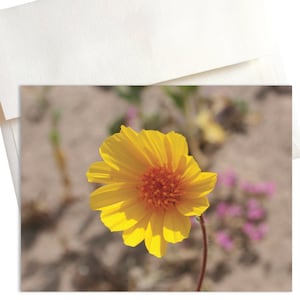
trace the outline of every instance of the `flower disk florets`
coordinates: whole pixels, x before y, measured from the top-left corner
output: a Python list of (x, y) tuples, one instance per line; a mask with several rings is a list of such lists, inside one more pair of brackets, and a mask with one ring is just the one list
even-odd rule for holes
[(182, 189), (181, 176), (175, 172), (169, 169), (165, 166), (160, 167), (156, 167), (152, 168), (143, 174), (141, 181), (141, 186), (139, 187), (141, 199), (146, 202), (147, 205), (154, 209), (158, 209), (165, 210), (173, 206), (180, 201), (182, 193)]

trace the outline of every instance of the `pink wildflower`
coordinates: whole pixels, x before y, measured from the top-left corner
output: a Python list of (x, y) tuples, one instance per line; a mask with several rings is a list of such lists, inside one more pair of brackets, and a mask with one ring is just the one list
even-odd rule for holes
[(242, 183), (241, 184), (241, 189), (245, 192), (253, 194), (255, 194), (256, 190), (254, 185), (248, 182), (244, 182)]
[(222, 202), (218, 204), (216, 208), (216, 213), (220, 218), (225, 217), (229, 206), (227, 206), (229, 205), (223, 202)]
[(127, 126), (129, 126), (134, 127), (136, 119), (137, 119), (138, 114), (138, 110), (135, 106), (131, 106), (129, 107), (128, 108), (126, 112), (125, 121), (125, 122)]
[(255, 199), (249, 199), (247, 203), (247, 218), (250, 220), (257, 220), (262, 219), (265, 215), (265, 211)]
[(228, 233), (222, 230), (216, 233), (216, 241), (223, 249), (227, 250), (227, 251), (232, 249), (233, 247), (233, 241), (229, 235), (228, 234)]
[(261, 195), (265, 195), (269, 197), (273, 196), (273, 195), (275, 192), (275, 184), (271, 182), (261, 183), (257, 184), (253, 184), (248, 182), (243, 182), (241, 185), (241, 189), (245, 192), (250, 194)]
[(237, 204), (233, 204), (231, 205), (224, 202), (220, 202), (217, 206), (216, 209), (216, 214), (221, 218), (228, 216), (233, 217), (237, 217), (241, 215), (242, 215), (242, 208), (241, 206)]
[(226, 186), (227, 187), (234, 187), (232, 186), (236, 185), (237, 179), (237, 177), (234, 171), (230, 170), (227, 171), (222, 174), (219, 174), (218, 179), (218, 180), (217, 184)]
[(233, 217), (237, 217), (242, 215), (242, 208), (241, 206), (237, 204), (232, 204), (234, 205), (230, 205), (227, 209), (226, 214), (229, 216)]
[(243, 231), (251, 240), (256, 241), (261, 240), (265, 235), (268, 229), (266, 223), (262, 223), (258, 225), (254, 225), (253, 223), (248, 222), (246, 223), (245, 223), (242, 229)]

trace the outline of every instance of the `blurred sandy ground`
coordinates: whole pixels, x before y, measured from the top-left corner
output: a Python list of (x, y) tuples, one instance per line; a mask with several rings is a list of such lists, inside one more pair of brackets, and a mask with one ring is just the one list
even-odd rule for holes
[[(89, 210), (89, 194), (96, 186), (88, 183), (85, 174), (90, 163), (99, 160), (98, 149), (107, 134), (108, 125), (130, 106), (109, 89), (87, 86), (51, 87), (47, 94), (48, 107), (44, 112), (38, 108), (38, 103), (43, 87), (28, 87), (21, 88), (22, 113), (21, 124), (21, 192), (23, 205), (34, 202), (41, 205), (41, 210), (46, 212), (37, 226), (23, 226), (21, 237), (21, 289), (28, 291), (56, 290), (61, 291), (84, 290), (163, 290), (183, 291), (195, 289), (201, 262), (201, 236), (198, 228), (193, 228), (189, 239), (179, 244), (169, 246), (166, 257), (160, 260), (148, 254), (143, 244), (135, 248), (124, 247), (120, 233), (111, 233), (101, 223), (97, 213)], [(249, 129), (246, 135), (237, 134), (231, 135), (226, 143), (214, 155), (212, 170), (220, 172), (230, 169), (234, 169), (242, 179), (254, 182), (273, 181), (277, 189), (275, 196), (268, 205), (268, 216), (269, 232), (265, 239), (255, 245), (259, 258), (254, 264), (242, 265), (234, 254), (228, 256), (229, 269), (223, 270), (220, 264), (221, 255), (215, 245), (211, 241), (207, 275), (204, 281), (204, 288), (213, 291), (291, 291), (291, 275), (292, 267), (291, 244), (292, 225), (291, 214), (292, 203), (291, 194), (291, 95), (287, 93), (279, 93), (273, 90), (266, 92), (262, 100), (255, 99), (260, 87), (244, 87), (202, 87), (201, 92), (208, 96), (219, 94), (247, 100), (250, 110), (260, 113), (263, 120)], [(59, 126), (61, 133), (61, 144), (65, 153), (72, 191), (75, 201), (68, 205), (62, 206), (63, 189), (49, 139), (51, 125), (50, 110), (61, 109), (62, 116)], [(145, 97), (145, 110), (155, 110), (163, 95), (158, 87), (149, 87)], [(214, 229), (208, 226), (208, 234)]]

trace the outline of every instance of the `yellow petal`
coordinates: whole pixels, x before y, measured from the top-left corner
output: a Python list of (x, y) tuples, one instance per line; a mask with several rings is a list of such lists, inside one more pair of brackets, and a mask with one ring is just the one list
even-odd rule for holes
[(206, 196), (214, 189), (216, 182), (217, 174), (209, 172), (202, 172), (197, 176), (192, 178), (191, 183), (186, 181), (185, 191), (183, 194), (180, 202), (176, 204), (176, 208), (177, 208), (179, 212), (186, 216), (200, 216), (209, 206), (208, 200)]
[(126, 127), (122, 124), (120, 133), (122, 134), (122, 138), (126, 139), (131, 143), (124, 143), (124, 146), (130, 147), (129, 151), (132, 153), (135, 158), (136, 159), (144, 166), (149, 166), (153, 165), (150, 159), (147, 154), (144, 150), (145, 146), (143, 142), (141, 141), (140, 134), (139, 134), (131, 128), (130, 127)]
[(113, 183), (101, 187), (97, 189), (90, 194), (90, 208), (93, 210), (101, 210), (105, 208), (116, 204), (117, 203), (122, 203), (126, 201), (136, 201), (137, 197), (137, 191), (131, 186), (127, 184), (123, 183)]
[(187, 182), (192, 183), (201, 173), (201, 169), (195, 159), (191, 156), (184, 156), (186, 157), (182, 157), (180, 161), (179, 168), (182, 173), (182, 177), (184, 182)]
[(91, 164), (86, 175), (88, 179), (88, 182), (103, 183), (107, 183), (111, 182), (111, 173), (112, 169), (104, 162), (103, 161), (99, 162), (95, 162)]
[(202, 198), (199, 198), (186, 200), (182, 201), (177, 204), (176, 205), (177, 210), (182, 214), (185, 216), (199, 216), (203, 214), (209, 206), (209, 202), (206, 196)]
[(191, 227), (191, 223), (189, 217), (184, 216), (177, 211), (176, 208), (173, 208), (168, 210), (165, 214), (163, 230), (163, 234), (166, 241), (172, 243), (176, 243), (181, 241), (189, 236), (190, 231)]
[(165, 139), (165, 135), (158, 131), (152, 130), (142, 130), (140, 134), (140, 142), (144, 144), (144, 151), (146, 152), (152, 163), (152, 165), (161, 166), (167, 164), (167, 158), (164, 139)]
[(214, 121), (214, 119), (213, 115), (211, 111), (207, 109), (202, 109), (198, 115), (196, 120), (196, 124), (202, 129), (204, 134), (204, 138), (209, 142), (211, 143), (215, 143), (219, 144), (224, 142), (226, 137), (226, 134), (224, 130), (219, 124)]
[(145, 236), (145, 234), (150, 215), (146, 215), (143, 219), (138, 222), (138, 223), (127, 230), (124, 231), (122, 235), (123, 239), (125, 245), (133, 247), (137, 246), (140, 243), (144, 240)]
[(171, 132), (166, 135), (165, 139), (165, 143), (166, 151), (168, 159), (168, 165), (172, 167), (174, 171), (175, 170), (177, 169), (179, 163), (182, 156), (187, 156), (188, 154), (188, 148), (187, 143), (185, 137), (180, 134), (173, 132)]
[(137, 137), (138, 137), (138, 133), (133, 129), (132, 128), (127, 126), (121, 125), (121, 129), (120, 132), (124, 134), (131, 139), (133, 139)]
[(107, 138), (103, 143), (100, 148), (100, 154), (103, 159), (109, 166), (118, 171), (122, 172), (126, 172), (129, 178), (137, 178), (145, 169), (148, 165), (146, 160), (137, 159), (137, 153), (134, 146), (131, 142), (125, 135), (121, 133), (117, 133)]
[(109, 228), (112, 231), (121, 231), (126, 230), (136, 224), (146, 215), (147, 211), (143, 205), (138, 201), (127, 201), (119, 205), (117, 204), (108, 208), (103, 210), (101, 214), (101, 219), (105, 226)]
[(151, 216), (146, 230), (145, 239), (145, 243), (146, 247), (150, 254), (151, 254), (157, 257), (161, 257), (165, 255), (167, 244), (163, 236), (163, 223), (164, 215), (163, 213), (159, 213), (153, 212)]
[(212, 172), (201, 172), (199, 175), (192, 179), (192, 181), (190, 182), (185, 183), (186, 187), (186, 191), (182, 197), (186, 199), (191, 198), (200, 198), (205, 196), (212, 192), (215, 186), (217, 178), (217, 174)]

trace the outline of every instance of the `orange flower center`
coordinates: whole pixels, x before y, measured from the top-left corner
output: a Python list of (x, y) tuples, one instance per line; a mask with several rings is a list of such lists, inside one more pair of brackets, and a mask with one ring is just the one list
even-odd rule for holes
[(152, 168), (146, 172), (142, 175), (141, 186), (139, 187), (140, 191), (141, 199), (147, 203), (151, 207), (155, 209), (166, 209), (170, 207), (175, 205), (179, 201), (182, 194), (181, 176), (164, 166), (162, 167), (156, 167)]

